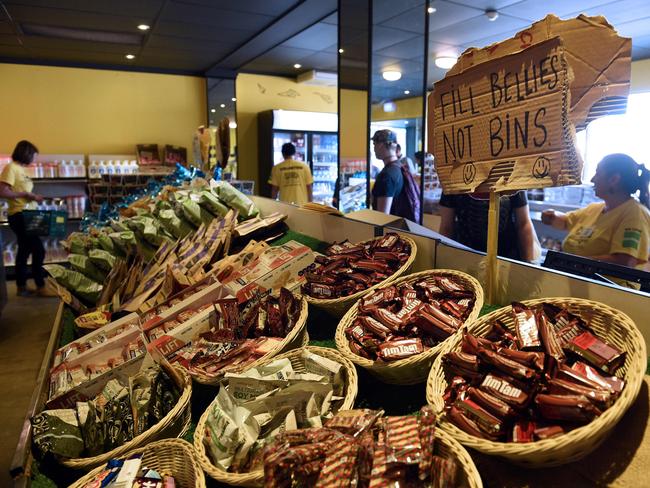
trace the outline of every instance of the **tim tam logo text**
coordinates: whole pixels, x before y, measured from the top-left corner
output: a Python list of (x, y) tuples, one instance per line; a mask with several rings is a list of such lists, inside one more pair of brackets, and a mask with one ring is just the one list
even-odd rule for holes
[(490, 375), (489, 375), (484, 379), (483, 386), (490, 388), (500, 393), (505, 396), (513, 398), (518, 398), (523, 392), (519, 389), (513, 386), (506, 381)]

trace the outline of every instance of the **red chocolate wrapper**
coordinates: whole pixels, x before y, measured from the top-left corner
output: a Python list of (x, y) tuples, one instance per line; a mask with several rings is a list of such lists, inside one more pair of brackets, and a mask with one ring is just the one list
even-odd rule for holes
[(551, 426), (539, 427), (534, 430), (534, 435), (537, 440), (543, 440), (552, 438), (556, 437), (565, 433), (565, 431), (563, 427), (556, 425)]
[(611, 406), (613, 400), (612, 395), (609, 390), (594, 389), (562, 379), (556, 378), (548, 381), (547, 385), (549, 393), (559, 395), (582, 395), (589, 399), (593, 404), (601, 410), (605, 410)]
[(490, 437), (500, 437), (505, 433), (503, 422), (469, 398), (460, 399), (459, 397), (454, 404), (465, 416), (474, 421), (477, 426)]
[(367, 332), (369, 332), (377, 336), (382, 339), (386, 339), (392, 332), (389, 328), (385, 326), (380, 322), (372, 317), (366, 316), (364, 317), (359, 317), (359, 322)]
[(536, 424), (534, 422), (527, 420), (522, 420), (515, 423), (513, 427), (512, 434), (512, 442), (519, 443), (525, 443), (534, 441), (534, 432), (536, 428)]
[(535, 399), (535, 403), (541, 416), (548, 420), (555, 420), (584, 423), (589, 422), (602, 413), (590, 402), (588, 398), (582, 395), (560, 395), (538, 394)]
[(487, 374), (479, 388), (484, 391), (492, 395), (510, 405), (517, 408), (524, 408), (530, 400), (530, 394), (521, 386), (514, 381), (494, 374)]
[(397, 333), (402, 322), (396, 315), (387, 309), (383, 308), (378, 308), (373, 311), (374, 317), (381, 323), (392, 331)]
[(445, 340), (456, 332), (456, 329), (452, 328), (425, 311), (427, 309), (423, 307), (415, 319), (415, 323), (419, 329), (428, 334), (440, 342)]
[(422, 457), (422, 449), (418, 432), (418, 421), (416, 417), (412, 416), (393, 416), (384, 418), (384, 423), (386, 460), (390, 464), (394, 463), (411, 465), (413, 464), (418, 465)]
[(357, 355), (363, 357), (367, 359), (372, 359), (370, 355), (363, 346), (356, 341), (354, 340), (350, 340), (349, 342), (349, 346), (352, 352)]
[(566, 346), (568, 350), (579, 356), (606, 373), (613, 373), (625, 362), (625, 352), (606, 342), (587, 331), (576, 337)]
[(423, 481), (427, 479), (431, 472), (433, 452), (434, 452), (436, 416), (432, 408), (428, 405), (420, 408), (419, 427), (419, 436), (422, 449), (422, 453), (418, 468), (418, 478)]
[(509, 405), (498, 398), (486, 392), (473, 387), (469, 387), (466, 392), (473, 401), (484, 408), (499, 419), (504, 420), (514, 416), (515, 412)]
[(445, 357), (447, 364), (453, 364), (460, 368), (470, 371), (478, 372), (480, 364), (477, 356), (465, 353), (461, 351), (459, 352), (451, 352), (446, 354)]
[(520, 349), (524, 349), (537, 348), (541, 346), (537, 321), (536, 322), (534, 311), (521, 303), (513, 302), (512, 306), (517, 336), (517, 343)]
[(455, 406), (452, 406), (447, 413), (447, 416), (450, 421), (460, 429), (467, 433), (476, 437), (494, 441), (498, 440), (498, 436), (491, 437), (484, 431), (471, 419), (466, 416), (462, 411)]
[(499, 347), (496, 351), (499, 355), (533, 369), (540, 372), (544, 370), (544, 353), (538, 352), (532, 352), (520, 351), (503, 347)]
[(346, 438), (334, 443), (328, 452), (314, 488), (346, 488), (350, 487), (355, 475), (357, 459), (359, 452), (359, 445), (350, 438)]
[(441, 309), (441, 305), (437, 301), (433, 301), (427, 304), (423, 307), (426, 312), (434, 317), (441, 322), (450, 327), (454, 329), (458, 329), (462, 326), (462, 322), (456, 318), (446, 313)]
[(458, 467), (457, 462), (450, 458), (445, 458), (436, 455), (432, 458), (431, 481), (431, 488), (454, 488), (460, 485), (457, 480)]
[(537, 376), (534, 370), (514, 361), (502, 356), (497, 353), (484, 348), (479, 349), (479, 356), (483, 362), (492, 366), (509, 376), (526, 381), (533, 380)]
[(379, 345), (378, 357), (385, 361), (397, 360), (406, 358), (420, 353), (424, 350), (421, 342), (419, 338), (397, 340), (383, 343)]
[(622, 379), (615, 376), (607, 377), (602, 375), (594, 368), (582, 362), (578, 361), (572, 365), (571, 369), (588, 379), (602, 389), (606, 389), (618, 396), (622, 391), (625, 385), (625, 381)]
[(560, 362), (566, 358), (554, 329), (548, 321), (545, 314), (540, 310), (535, 310), (535, 316), (539, 329), (542, 344), (546, 353)]

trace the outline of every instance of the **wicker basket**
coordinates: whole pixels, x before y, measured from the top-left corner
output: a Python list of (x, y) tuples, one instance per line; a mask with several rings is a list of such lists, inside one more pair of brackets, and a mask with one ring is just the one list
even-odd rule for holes
[[(308, 340), (306, 325), (308, 314), (308, 308), (307, 301), (302, 296), (301, 305), (301, 310), (298, 319), (287, 336), (270, 351), (266, 354), (257, 360), (244, 366), (245, 369), (255, 367), (272, 358), (279, 354), (299, 348), (307, 344)], [(209, 376), (194, 372), (188, 372), (193, 379), (198, 383), (206, 385), (217, 385), (223, 380), (223, 374), (216, 376)]]
[(105, 464), (108, 460), (122, 456), (132, 450), (148, 444), (156, 440), (179, 437), (185, 434), (189, 429), (191, 421), (191, 407), (190, 402), (192, 391), (192, 383), (188, 374), (182, 368), (176, 368), (183, 380), (182, 386), (183, 390), (177, 403), (169, 413), (155, 425), (121, 446), (101, 455), (85, 458), (60, 459), (60, 463), (65, 466), (74, 469), (87, 470)]
[[(441, 428), (451, 435), (462, 444), (489, 455), (502, 457), (514, 463), (528, 467), (545, 467), (561, 465), (578, 460), (597, 448), (616, 425), (638, 395), (646, 368), (647, 359), (644, 339), (632, 320), (622, 312), (601, 303), (583, 299), (564, 297), (524, 301), (527, 306), (534, 306), (546, 302), (569, 309), (573, 313), (588, 318), (590, 325), (597, 334), (626, 352), (626, 359), (624, 365), (618, 372), (626, 380), (626, 385), (621, 395), (614, 404), (600, 416), (588, 424), (556, 438), (530, 443), (513, 443), (495, 442), (471, 436), (442, 418), (439, 423)], [(447, 386), (447, 382), (442, 363), (442, 354), (459, 349), (462, 338), (457, 336), (445, 349), (434, 363), (427, 382), (427, 400), (439, 413), (444, 407), (442, 396)], [(468, 330), (474, 335), (483, 336), (489, 331), (491, 323), (496, 319), (501, 319), (513, 330), (513, 319), (510, 307), (505, 307), (488, 314), (468, 326)]]
[[(198, 460), (205, 472), (217, 481), (231, 485), (242, 486), (261, 486), (263, 482), (263, 469), (246, 473), (232, 473), (224, 471), (213, 464), (211, 459), (207, 454), (204, 442), (205, 426), (212, 404), (202, 415), (196, 427), (194, 438), (194, 446)], [(358, 384), (357, 374), (354, 365), (334, 349), (311, 346), (306, 346), (306, 350), (334, 361), (343, 365), (345, 389), (344, 400), (337, 410), (346, 410), (352, 408), (357, 394)], [(274, 360), (285, 358), (289, 358), (294, 368), (299, 371), (304, 369), (301, 359), (303, 347), (277, 356), (263, 362), (268, 363)]]
[[(445, 343), (450, 342), (451, 338), (424, 352), (405, 359), (385, 363), (364, 358), (352, 352), (344, 331), (353, 324), (357, 316), (357, 306), (353, 306), (345, 315), (339, 323), (336, 331), (335, 338), (337, 349), (348, 359), (357, 365), (365, 369), (385, 383), (406, 385), (415, 384), (426, 381), (427, 376), (434, 360), (443, 348)], [(450, 277), (475, 293), (475, 302), (473, 308), (465, 322), (467, 325), (478, 317), (484, 301), (482, 287), (476, 279), (467, 274), (458, 271), (441, 269), (421, 272), (408, 275), (386, 284), (381, 287), (417, 282), (433, 275)]]
[[(331, 299), (318, 299), (306, 295), (306, 298), (309, 303), (324, 310), (335, 317), (342, 317), (351, 306), (362, 296), (368, 292), (395, 280), (404, 274), (408, 273), (416, 257), (417, 251), (417, 245), (410, 237), (400, 234), (400, 238), (408, 242), (411, 248), (411, 254), (405, 263), (385, 280), (378, 283), (367, 289), (348, 296)], [(365, 241), (361, 244), (369, 242), (376, 239)]]
[(479, 473), (473, 461), (465, 448), (452, 437), (444, 431), (437, 429), (435, 434), (434, 453), (446, 457), (452, 458), (458, 463), (459, 467), (456, 486), (464, 488), (482, 488), (483, 484)]
[[(151, 443), (142, 448), (128, 452), (124, 457), (142, 453), (142, 465), (160, 472), (169, 473), (174, 477), (177, 488), (205, 488), (205, 478), (201, 467), (197, 461), (191, 444), (181, 439), (169, 439)], [(68, 487), (70, 488), (82, 488), (104, 469), (103, 465), (95, 469)]]

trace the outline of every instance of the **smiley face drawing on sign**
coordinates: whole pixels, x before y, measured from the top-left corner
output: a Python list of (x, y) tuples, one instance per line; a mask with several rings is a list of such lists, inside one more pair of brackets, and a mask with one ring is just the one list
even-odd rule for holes
[(550, 173), (551, 163), (549, 159), (544, 156), (540, 156), (534, 163), (532, 169), (532, 173), (533, 177), (541, 179), (547, 177)]
[(465, 184), (470, 184), (474, 179), (476, 175), (476, 169), (473, 163), (466, 163), (463, 169), (463, 180)]

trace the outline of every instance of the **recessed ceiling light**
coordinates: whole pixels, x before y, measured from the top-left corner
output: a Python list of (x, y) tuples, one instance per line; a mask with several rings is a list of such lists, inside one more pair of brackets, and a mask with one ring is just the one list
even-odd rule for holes
[(487, 9), (485, 12), (485, 16), (487, 17), (489, 21), (494, 21), (498, 18), (499, 14), (497, 10), (491, 9)]
[(432, 14), (436, 12), (438, 10), (434, 7), (428, 7), (427, 12), (430, 14)]
[(439, 56), (435, 58), (435, 65), (440, 68), (443, 69), (449, 69), (455, 65), (457, 60), (457, 58), (452, 56)]
[(221, 104), (220, 105), (221, 108), (225, 108), (227, 106), (223, 103)]
[(231, 100), (231, 101), (235, 102), (237, 100), (236, 97), (232, 97)]
[(146, 31), (150, 29), (150, 26), (145, 24), (141, 24), (136, 27), (140, 30), (145, 31)]
[(410, 90), (404, 90), (404, 94), (407, 95), (411, 94), (410, 93)]
[(214, 113), (216, 112), (216, 108), (215, 110), (214, 108), (210, 110), (213, 114)]
[(135, 57), (136, 56), (132, 54), (128, 54), (124, 57), (126, 57), (126, 59), (133, 60)]
[(402, 73), (399, 71), (393, 70), (383, 71), (382, 74), (383, 78), (388, 81), (396, 81), (402, 78)]
[(339, 47), (338, 52), (342, 54), (343, 52), (344, 54), (344, 49), (340, 48)]
[(296, 69), (300, 69), (302, 66), (303, 65), (297, 63), (292, 66)]
[(237, 123), (233, 121), (229, 123), (229, 128), (233, 129), (237, 128)]

